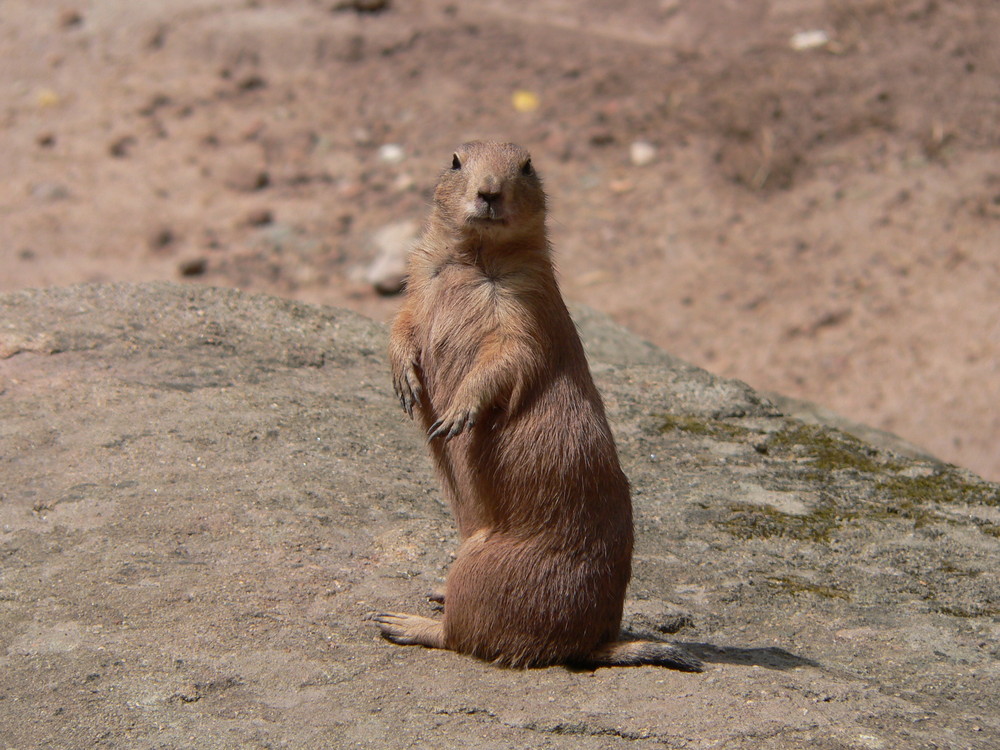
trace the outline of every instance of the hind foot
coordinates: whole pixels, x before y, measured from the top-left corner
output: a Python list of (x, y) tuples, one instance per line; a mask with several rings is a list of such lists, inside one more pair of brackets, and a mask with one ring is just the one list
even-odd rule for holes
[(402, 645), (421, 645), (432, 648), (445, 648), (443, 622), (420, 616), (401, 613), (377, 613), (370, 618), (379, 627), (383, 637), (395, 643)]
[(443, 589), (433, 591), (427, 594), (426, 597), (432, 609), (439, 612), (444, 610), (445, 606), (445, 594)]

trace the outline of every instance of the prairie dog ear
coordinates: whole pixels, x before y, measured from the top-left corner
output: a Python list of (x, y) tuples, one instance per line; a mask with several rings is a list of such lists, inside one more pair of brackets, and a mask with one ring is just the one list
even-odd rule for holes
[(531, 159), (529, 156), (524, 163), (521, 168), (521, 174), (525, 176), (529, 176), (533, 174), (534, 170)]
[(452, 155), (453, 157), (451, 167), (452, 170), (460, 170), (462, 166), (461, 161), (457, 152)]

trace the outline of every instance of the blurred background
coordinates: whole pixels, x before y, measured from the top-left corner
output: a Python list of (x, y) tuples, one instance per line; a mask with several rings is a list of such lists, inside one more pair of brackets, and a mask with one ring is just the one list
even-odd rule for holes
[(1000, 4), (993, 0), (451, 0), (107, 0), (52, 2), (5, 0), (0, 8), (0, 291), (92, 281), (188, 280), (352, 308), (380, 320), (390, 319), (400, 299), (383, 293), (398, 283), (398, 256), (425, 217), (434, 181), (458, 143), (475, 137), (514, 140), (530, 148), (551, 197), (550, 229), (565, 296), (597, 308), (677, 356), (759, 388), (819, 403), (851, 419), (897, 433), (938, 456), (1000, 481)]

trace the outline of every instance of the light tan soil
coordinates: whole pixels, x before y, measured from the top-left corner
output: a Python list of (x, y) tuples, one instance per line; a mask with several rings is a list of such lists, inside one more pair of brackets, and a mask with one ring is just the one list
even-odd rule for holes
[[(398, 301), (375, 296), (360, 278), (371, 259), (370, 234), (387, 223), (424, 216), (430, 188), (458, 141), (483, 135), (516, 140), (531, 148), (552, 197), (552, 232), (567, 296), (597, 307), (674, 354), (757, 387), (817, 401), (851, 418), (896, 432), (944, 458), (1000, 480), (1000, 127), (1000, 6), (993, 1), (749, 0), (738, 3), (522, 0), (396, 2), (377, 15), (337, 9), (334, 0), (172, 0), (39, 3), (5, 0), (0, 28), (0, 164), (0, 291), (82, 281), (188, 278), (354, 308), (379, 319), (389, 319)], [(829, 44), (798, 52), (789, 43), (794, 32), (825, 30)], [(652, 163), (636, 167), (628, 156), (635, 140), (656, 146)], [(538, 109), (518, 112), (511, 97), (521, 89), (537, 95)], [(402, 161), (380, 159), (384, 144), (400, 144)]]

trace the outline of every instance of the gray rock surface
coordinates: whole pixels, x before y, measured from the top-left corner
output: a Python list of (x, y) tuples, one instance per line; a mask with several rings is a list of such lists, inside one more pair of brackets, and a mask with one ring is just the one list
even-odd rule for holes
[(833, 429), (785, 418), (745, 385), (711, 376), (636, 339), (593, 312), (576, 311), (635, 493), (637, 544), (627, 628), (681, 642), (708, 663), (700, 676), (657, 668), (507, 671), (452, 653), (383, 642), (363, 617), (375, 609), (430, 610), (423, 595), (441, 583), (457, 540), (417, 429), (405, 419), (390, 391), (383, 326), (349, 313), (226, 290), (159, 284), (85, 286), (0, 296), (0, 745), (15, 748), (540, 748), (997, 748), (1000, 739), (1000, 489), (952, 466), (886, 452)]

